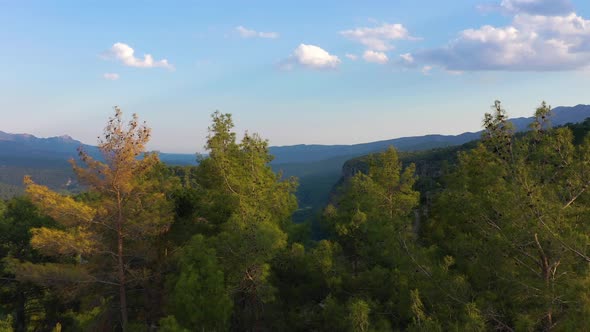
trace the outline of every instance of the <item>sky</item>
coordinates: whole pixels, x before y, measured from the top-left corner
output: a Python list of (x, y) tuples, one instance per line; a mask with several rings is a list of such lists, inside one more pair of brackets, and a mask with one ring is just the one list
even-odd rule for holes
[(134, 112), (154, 130), (149, 149), (184, 153), (203, 152), (212, 111), (232, 113), (237, 131), (258, 132), (273, 145), (316, 144), (350, 144), (435, 133), (452, 134), (479, 130), (484, 113), (499, 98), (511, 117), (530, 116), (543, 100), (556, 107), (590, 103), (590, 0), (493, 0), (283, 1), (54, 1), (0, 0), (0, 130), (13, 133), (27, 133), (42, 137), (68, 135), (88, 144), (95, 144), (116, 104), (129, 116)]

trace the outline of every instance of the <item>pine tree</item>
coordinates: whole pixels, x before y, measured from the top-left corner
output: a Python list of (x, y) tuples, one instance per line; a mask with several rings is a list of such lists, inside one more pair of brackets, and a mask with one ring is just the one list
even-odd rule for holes
[(234, 324), (243, 329), (253, 328), (262, 324), (263, 306), (274, 299), (275, 289), (269, 281), (271, 260), (287, 245), (287, 236), (285, 228), (298, 205), (294, 193), (297, 185), (294, 179), (282, 179), (282, 175), (274, 173), (269, 164), (272, 158), (268, 150), (268, 142), (257, 135), (246, 133), (239, 144), (233, 131), (233, 122), (230, 115), (217, 112), (212, 115), (213, 122), (206, 146), (209, 156), (201, 161), (199, 183), (203, 186), (205, 195), (210, 198), (209, 204), (213, 207), (210, 222), (219, 225), (219, 232), (216, 238), (216, 249), (220, 261), (225, 270), (227, 284), (234, 300)]
[[(457, 260), (457, 268), (468, 275), (482, 309), (482, 313), (495, 328), (504, 329), (511, 327), (521, 330), (549, 330), (559, 326), (569, 326), (565, 329), (579, 329), (587, 323), (588, 302), (583, 294), (588, 291), (588, 233), (590, 229), (584, 220), (590, 211), (588, 207), (589, 198), (586, 192), (590, 177), (590, 138), (578, 146), (573, 146), (573, 135), (568, 128), (550, 128), (549, 123), (551, 108), (544, 102), (536, 111), (531, 133), (515, 136), (509, 126), (499, 125), (507, 120), (503, 111), (497, 111), (494, 115), (486, 115), (486, 129), (482, 143), (476, 149), (460, 155), (458, 168), (447, 178), (448, 188), (440, 197), (436, 206), (436, 226), (440, 245)], [(494, 108), (502, 110), (498, 101)]]
[(200, 234), (194, 236), (186, 246), (179, 253), (179, 274), (172, 276), (171, 302), (175, 318), (180, 325), (201, 331), (224, 331), (228, 330), (233, 304), (229, 295), (225, 288), (224, 273), (218, 261), (215, 250), (208, 245), (204, 237)]
[(328, 223), (333, 230), (343, 248), (351, 261), (353, 274), (357, 273), (362, 265), (369, 266), (373, 265), (376, 261), (390, 260), (398, 253), (390, 251), (399, 245), (400, 241), (411, 235), (412, 218), (411, 213), (417, 206), (419, 201), (419, 193), (413, 189), (416, 178), (414, 165), (403, 168), (395, 149), (391, 147), (387, 150), (371, 156), (368, 162), (369, 166), (368, 174), (357, 173), (341, 188), (341, 195), (330, 205), (326, 208), (325, 215)]
[(58, 301), (56, 294), (46, 287), (41, 286), (28, 282), (19, 282), (10, 270), (11, 262), (16, 259), (40, 264), (50, 260), (31, 247), (30, 242), (31, 238), (30, 229), (41, 227), (55, 227), (55, 222), (50, 218), (41, 214), (37, 208), (27, 199), (23, 197), (18, 197), (6, 202), (4, 211), (0, 213), (0, 257), (5, 258), (4, 262), (0, 262), (0, 313), (5, 311), (11, 314), (15, 330), (22, 331), (26, 328), (44, 330), (54, 326), (62, 316), (64, 305), (62, 301)]
[(150, 129), (139, 122), (135, 114), (127, 125), (123, 120), (121, 110), (116, 107), (114, 116), (109, 121), (99, 142), (99, 148), (102, 153), (103, 161), (95, 159), (83, 150), (79, 150), (79, 157), (84, 167), (72, 159), (73, 168), (80, 182), (87, 186), (87, 192), (78, 198), (62, 195), (35, 183), (29, 178), (25, 179), (27, 195), (40, 209), (60, 224), (60, 228), (48, 228), (44, 227), (32, 229), (31, 245), (46, 255), (57, 257), (60, 263), (40, 265), (25, 263), (16, 266), (17, 273), (21, 278), (54, 285), (67, 284), (86, 285), (90, 283), (118, 289), (121, 328), (125, 331), (129, 323), (127, 290), (150, 280), (153, 276), (147, 265), (152, 256), (153, 239), (167, 230), (172, 220), (172, 207), (165, 195), (164, 184), (159, 177), (151, 176), (159, 162), (157, 154), (145, 153), (145, 146), (150, 137)]

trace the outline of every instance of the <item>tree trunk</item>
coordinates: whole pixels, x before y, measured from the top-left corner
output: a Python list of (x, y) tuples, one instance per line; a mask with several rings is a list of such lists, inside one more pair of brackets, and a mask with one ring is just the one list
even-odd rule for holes
[[(542, 274), (548, 290), (551, 285), (551, 269), (549, 264), (549, 260), (542, 247), (537, 236), (536, 232), (534, 236), (539, 250), (540, 259), (542, 270)], [(545, 331), (548, 331), (552, 329), (553, 325), (552, 309), (550, 305), (547, 311), (546, 316), (545, 314), (546, 326)]]
[(121, 320), (122, 330), (125, 331), (127, 330), (128, 319), (126, 298), (125, 277), (124, 265), (123, 258), (123, 238), (120, 230), (119, 229), (118, 240), (118, 263), (119, 285), (120, 306), (121, 314)]
[(127, 308), (126, 293), (126, 288), (125, 271), (123, 251), (123, 224), (122, 201), (121, 196), (119, 192), (117, 192), (118, 214), (117, 226), (118, 248), (118, 268), (119, 290), (120, 303), (121, 319), (121, 324), (123, 332), (127, 332), (128, 318)]
[[(24, 292), (19, 289), (16, 302), (16, 312), (15, 316), (14, 327), (16, 332), (22, 332), (26, 331), (26, 326), (25, 307), (26, 297), (24, 293)], [(20, 284), (18, 287), (20, 288)]]

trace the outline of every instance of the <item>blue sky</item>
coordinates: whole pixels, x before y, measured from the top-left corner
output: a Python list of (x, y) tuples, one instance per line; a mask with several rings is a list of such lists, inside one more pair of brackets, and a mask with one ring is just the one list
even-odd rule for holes
[(478, 130), (483, 115), (496, 98), (502, 100), (511, 116), (529, 116), (543, 99), (555, 106), (589, 103), (590, 63), (590, 2), (583, 0), (487, 0), (291, 1), (128, 1), (0, 1), (0, 118), (0, 130), (45, 136), (68, 135), (93, 145), (116, 104), (127, 114), (136, 113), (154, 129), (151, 148), (169, 152), (202, 152), (210, 114), (216, 110), (233, 114), (238, 129), (258, 132), (274, 145), (309, 144), (348, 144), (432, 133), (454, 134)]

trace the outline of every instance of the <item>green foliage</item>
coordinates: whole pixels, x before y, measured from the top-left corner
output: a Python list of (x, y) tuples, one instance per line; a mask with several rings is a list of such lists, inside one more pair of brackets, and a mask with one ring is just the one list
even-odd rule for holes
[[(209, 155), (201, 158), (198, 167), (165, 167), (152, 155), (139, 155), (150, 133), (133, 119), (126, 131), (118, 112), (106, 127), (109, 135), (101, 145), (106, 153), (104, 163), (82, 154), (86, 168), (74, 168), (89, 190), (73, 197), (27, 181), (29, 197), (0, 202), (0, 246), (2, 279), (0, 285), (0, 331), (102, 331), (106, 330), (187, 332), (191, 331), (509, 331), (584, 330), (590, 323), (590, 255), (589, 249), (590, 185), (590, 122), (551, 129), (551, 109), (545, 102), (536, 110), (530, 133), (515, 134), (499, 101), (484, 119), (485, 131), (481, 141), (454, 148), (399, 154), (393, 149), (347, 162), (343, 180), (322, 213), (327, 238), (314, 242), (310, 223), (293, 224), (297, 181), (272, 171), (268, 143), (257, 135), (247, 133), (238, 141), (230, 114), (214, 113), (207, 144)], [(129, 321), (125, 324), (125, 302), (129, 308)]]
[(46, 263), (48, 259), (30, 246), (31, 235), (30, 230), (37, 227), (55, 227), (56, 223), (52, 219), (44, 216), (27, 198), (13, 198), (9, 201), (0, 203), (0, 255), (3, 259), (0, 264), (0, 276), (2, 281), (0, 289), (0, 312), (10, 313), (12, 325), (17, 330), (22, 330), (25, 326), (38, 329), (49, 329), (65, 317), (60, 313), (64, 306), (57, 299), (57, 295), (52, 293), (49, 289), (26, 282), (19, 282), (14, 278), (14, 261), (24, 260), (38, 264)]
[(370, 308), (368, 304), (364, 300), (360, 299), (352, 299), (348, 304), (347, 308), (348, 310), (350, 326), (350, 332), (365, 332), (369, 331), (370, 322), (369, 320)]
[(162, 318), (160, 321), (160, 326), (159, 331), (162, 332), (187, 332), (191, 331), (182, 327), (181, 327), (174, 316), (169, 316)]
[(43, 258), (30, 246), (31, 235), (29, 231), (33, 228), (45, 227), (55, 227), (56, 223), (52, 219), (45, 216), (33, 205), (29, 199), (21, 197), (5, 202), (0, 201), (0, 253), (2, 257), (6, 256), (10, 256), (18, 259), (32, 261), (38, 261)]
[(442, 331), (442, 329), (438, 322), (434, 320), (425, 313), (425, 308), (423, 303), (420, 297), (418, 290), (411, 290), (411, 306), (410, 308), (413, 315), (412, 322), (409, 328), (410, 331)]
[[(447, 189), (438, 200), (435, 210), (437, 215), (431, 229), (443, 249), (457, 259), (457, 269), (469, 276), (483, 315), (497, 328), (513, 326), (520, 330), (548, 329), (563, 324), (578, 328), (571, 319), (588, 310), (579, 297), (587, 291), (588, 259), (586, 250), (590, 228), (582, 221), (588, 214), (588, 198), (585, 193), (590, 175), (588, 167), (590, 140), (586, 139), (578, 146), (574, 146), (572, 132), (566, 128), (552, 129), (547, 125), (551, 109), (544, 103), (536, 110), (536, 119), (529, 134), (514, 138), (510, 129), (501, 125), (504, 113), (499, 111), (486, 117), (486, 132), (483, 143), (472, 151), (461, 154), (458, 169), (447, 178)], [(502, 110), (498, 102), (494, 109)]]
[[(233, 123), (230, 115), (216, 112), (212, 117), (213, 122), (206, 146), (209, 151), (209, 157), (201, 161), (197, 179), (209, 201), (203, 202), (212, 208), (205, 210), (205, 218), (220, 226), (216, 242), (216, 248), (222, 264), (229, 287), (234, 290), (235, 318), (241, 325), (248, 326), (258, 324), (262, 306), (274, 300), (275, 288), (269, 283), (270, 267), (269, 263), (287, 244), (287, 236), (285, 226), (298, 205), (294, 195), (296, 184), (294, 179), (282, 180), (280, 174), (275, 174), (268, 164), (273, 159), (268, 152), (268, 143), (256, 134), (251, 135), (246, 133), (239, 144), (236, 139), (236, 135), (233, 131)], [(214, 211), (210, 215), (207, 211)]]
[[(341, 255), (334, 263), (341, 266), (337, 277), (331, 277), (335, 282), (330, 285), (339, 301), (330, 296), (330, 305), (338, 309), (337, 303), (347, 303), (349, 330), (367, 331), (370, 325), (385, 331), (396, 325), (402, 327), (408, 318), (407, 305), (409, 295), (408, 272), (417, 269), (417, 263), (408, 257), (416, 254), (410, 252), (413, 243), (412, 222), (413, 218), (412, 213), (419, 203), (419, 194), (413, 188), (415, 181), (413, 164), (403, 168), (396, 151), (392, 147), (386, 151), (372, 156), (369, 160), (366, 173), (358, 172), (344, 184), (335, 202), (327, 207), (324, 213), (327, 225), (331, 229), (335, 240), (343, 250)], [(372, 306), (378, 312), (396, 311), (399, 316), (395, 321), (390, 317), (373, 314)], [(372, 299), (368, 303), (363, 298)]]
[[(391, 148), (385, 152), (375, 155), (370, 162), (368, 174), (359, 172), (350, 179), (343, 187), (334, 205), (329, 205), (325, 211), (326, 222), (333, 231), (348, 256), (352, 258), (353, 274), (359, 268), (358, 264), (363, 264), (380, 259), (391, 260), (383, 254), (394, 254), (385, 250), (398, 250), (399, 239), (407, 237), (411, 229), (411, 218), (410, 214), (417, 205), (419, 200), (419, 193), (412, 189), (415, 181), (413, 164), (403, 169), (395, 150)], [(384, 243), (380, 248), (373, 247), (373, 243)]]
[[(80, 290), (86, 289), (89, 284), (108, 292), (117, 289), (120, 312), (120, 326), (125, 331), (129, 321), (127, 307), (127, 288), (159, 287), (152, 282), (159, 280), (160, 262), (155, 261), (161, 256), (156, 245), (159, 236), (167, 231), (172, 221), (172, 205), (166, 195), (176, 183), (167, 177), (157, 155), (144, 153), (145, 146), (149, 140), (151, 130), (141, 123), (135, 114), (128, 123), (123, 122), (121, 109), (115, 108), (115, 114), (108, 122), (99, 145), (104, 161), (96, 160), (84, 151), (80, 150), (81, 167), (75, 160), (70, 161), (80, 182), (87, 186), (87, 193), (78, 197), (66, 196), (34, 183), (30, 177), (25, 178), (27, 195), (40, 210), (57, 221), (60, 228), (48, 227), (31, 228), (31, 246), (54, 259), (56, 263), (38, 264), (27, 262), (13, 265), (13, 271), (20, 280), (32, 281), (40, 285), (58, 287), (65, 289), (76, 287)], [(97, 300), (105, 299), (98, 294)]]
[(181, 251), (179, 261), (179, 275), (174, 278), (171, 293), (172, 305), (174, 316), (180, 325), (192, 330), (215, 331), (223, 331), (228, 330), (233, 304), (225, 287), (224, 274), (218, 262), (215, 250), (209, 247), (202, 235), (196, 235)]
[(99, 305), (90, 309), (86, 310), (80, 310), (77, 312), (71, 311), (71, 310), (67, 312), (67, 316), (73, 321), (71, 328), (76, 330), (85, 331), (99, 330), (101, 328), (100, 323), (100, 319), (104, 316), (108, 309), (108, 302), (103, 300)]
[(341, 303), (334, 297), (330, 295), (324, 300), (323, 304), (323, 312), (322, 310), (323, 318), (323, 325), (327, 328), (339, 331), (345, 331), (349, 330), (350, 326), (348, 318), (348, 311), (345, 305)]
[(13, 326), (13, 319), (11, 315), (8, 315), (2, 319), (0, 319), (0, 331), (5, 332), (10, 332), (14, 331)]

